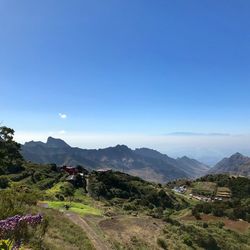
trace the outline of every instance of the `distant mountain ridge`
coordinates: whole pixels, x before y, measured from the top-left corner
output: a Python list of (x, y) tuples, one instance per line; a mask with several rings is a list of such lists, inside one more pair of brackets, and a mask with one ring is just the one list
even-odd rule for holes
[(123, 171), (130, 174), (135, 175), (150, 181), (160, 182), (164, 182), (175, 179), (184, 178), (195, 178), (203, 175), (209, 170), (208, 166), (188, 157), (184, 157), (176, 159), (170, 157), (155, 150), (145, 148), (141, 148), (133, 150), (124, 145), (119, 145), (102, 149), (83, 149), (75, 147), (72, 147), (62, 140), (49, 137), (46, 143), (33, 141), (25, 143), (22, 147), (22, 154), (26, 160), (38, 163), (55, 163), (59, 165), (82, 165), (90, 169), (107, 168), (111, 168), (115, 170)]
[(212, 168), (209, 171), (209, 173), (214, 174), (224, 173), (228, 173), (234, 175), (240, 175), (249, 177), (250, 175), (250, 157), (245, 156), (239, 153), (236, 153), (231, 156), (227, 158), (225, 158), (219, 162)]

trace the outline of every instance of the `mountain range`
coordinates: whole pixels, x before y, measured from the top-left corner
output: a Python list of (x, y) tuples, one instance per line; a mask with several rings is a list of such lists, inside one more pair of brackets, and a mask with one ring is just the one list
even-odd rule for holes
[(214, 174), (227, 173), (233, 175), (250, 176), (250, 157), (245, 156), (239, 153), (236, 153), (231, 156), (227, 158), (225, 158), (219, 162), (212, 168), (209, 171), (209, 173)]
[(25, 159), (37, 163), (55, 163), (58, 165), (68, 165), (72, 166), (81, 165), (89, 169), (112, 168), (110, 169), (121, 171), (138, 176), (144, 179), (151, 181), (165, 183), (163, 182), (181, 178), (195, 178), (206, 174), (210, 167), (196, 160), (188, 158), (187, 156), (175, 159), (170, 157), (155, 150), (144, 148), (140, 148), (133, 150), (124, 145), (119, 145), (102, 149), (83, 149), (76, 147), (72, 147), (62, 140), (49, 137), (46, 143), (30, 141), (22, 145), (22, 154)]
[(239, 153), (233, 154), (233, 155), (218, 162), (214, 167), (210, 168), (206, 165), (196, 160), (185, 156), (175, 159), (170, 157), (155, 150), (147, 148), (138, 148), (134, 150), (131, 149), (125, 145), (121, 145), (100, 149), (83, 149), (76, 147), (72, 147), (62, 140), (49, 137), (46, 143), (38, 141), (38, 142), (33, 141), (27, 142), (22, 146), (22, 154), (25, 159), (37, 163), (55, 163), (58, 165), (65, 165), (72, 166), (81, 165), (89, 169), (105, 169), (109, 168), (115, 170), (125, 172), (132, 175), (138, 176), (146, 180), (163, 183), (171, 180), (183, 178), (196, 178), (208, 174), (215, 174), (226, 173), (234, 175), (250, 176), (250, 158)]

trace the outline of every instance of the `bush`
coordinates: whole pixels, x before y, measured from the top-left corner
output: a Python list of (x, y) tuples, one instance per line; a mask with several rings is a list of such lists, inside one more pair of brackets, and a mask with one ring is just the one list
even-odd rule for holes
[(162, 248), (167, 250), (168, 249), (167, 246), (166, 241), (165, 243), (164, 239), (160, 238), (157, 239), (157, 244)]
[(217, 244), (216, 240), (210, 235), (206, 235), (198, 234), (196, 237), (196, 242), (198, 245), (199, 246), (207, 250), (218, 250), (220, 249)]
[(65, 184), (64, 182), (64, 185), (60, 187), (62, 194), (67, 197), (72, 196), (73, 196), (74, 192), (74, 186), (70, 183), (66, 182)]
[(203, 228), (208, 228), (208, 224), (205, 222), (202, 224)]
[(9, 185), (9, 179), (8, 178), (4, 176), (0, 176), (0, 188), (4, 189), (8, 187)]
[(220, 220), (218, 223), (217, 221), (217, 226), (221, 229), (226, 225), (222, 222)]
[(201, 219), (200, 214), (197, 208), (193, 208), (192, 211), (192, 215), (198, 220), (200, 220)]
[(183, 241), (186, 245), (191, 246), (193, 245), (191, 238), (189, 235), (185, 235)]

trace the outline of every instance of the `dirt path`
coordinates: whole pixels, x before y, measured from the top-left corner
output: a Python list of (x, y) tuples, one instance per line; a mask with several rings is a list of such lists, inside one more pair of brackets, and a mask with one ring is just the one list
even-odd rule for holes
[(96, 233), (89, 225), (85, 220), (78, 215), (73, 213), (66, 213), (66, 216), (73, 222), (82, 228), (85, 232), (96, 250), (110, 250), (111, 248), (104, 240), (99, 237)]

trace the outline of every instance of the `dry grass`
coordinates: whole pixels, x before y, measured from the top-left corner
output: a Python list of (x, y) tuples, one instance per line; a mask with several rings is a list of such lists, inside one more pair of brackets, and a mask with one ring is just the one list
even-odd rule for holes
[(157, 239), (165, 225), (165, 223), (160, 220), (147, 217), (138, 217), (120, 216), (116, 216), (116, 217), (109, 219), (104, 220), (99, 223), (100, 227), (111, 241), (118, 243), (122, 246), (127, 247), (124, 249), (160, 249), (157, 245)]
[[(243, 221), (236, 220), (236, 221), (223, 217), (215, 217), (217, 216), (203, 214), (202, 216), (201, 214), (201, 220), (198, 221), (211, 222), (222, 222), (225, 224), (225, 228), (241, 233), (246, 233), (250, 227), (250, 223)], [(186, 221), (197, 221), (194, 216), (190, 215), (187, 215), (183, 217), (182, 216), (181, 220)]]

